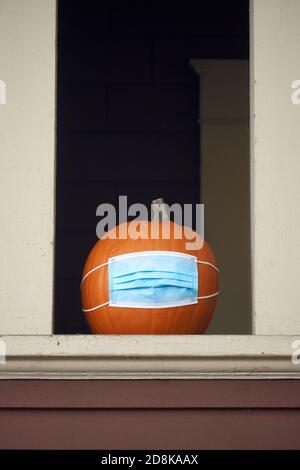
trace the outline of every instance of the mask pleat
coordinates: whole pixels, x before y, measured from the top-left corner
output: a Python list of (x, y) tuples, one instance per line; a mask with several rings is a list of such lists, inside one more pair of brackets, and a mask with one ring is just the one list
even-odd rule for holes
[(155, 279), (159, 278), (168, 279), (174, 279), (183, 281), (188, 282), (192, 282), (195, 276), (175, 272), (159, 271), (143, 271), (139, 272), (136, 272), (125, 275), (119, 276), (114, 277), (114, 284), (119, 284), (132, 281), (138, 279)]

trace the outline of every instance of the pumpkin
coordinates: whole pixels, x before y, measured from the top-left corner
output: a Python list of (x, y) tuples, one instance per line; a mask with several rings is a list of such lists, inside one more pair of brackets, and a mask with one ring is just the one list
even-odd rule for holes
[[(122, 224), (114, 228), (115, 239), (110, 238), (111, 233), (107, 232), (93, 247), (85, 263), (81, 288), (82, 306), (83, 310), (93, 310), (85, 313), (86, 319), (92, 332), (96, 334), (194, 334), (203, 333), (211, 320), (216, 303), (217, 296), (210, 296), (218, 291), (218, 271), (210, 265), (216, 266), (216, 260), (208, 244), (200, 238), (198, 234), (187, 228), (181, 239), (176, 239), (175, 235), (177, 230), (181, 227), (170, 221), (161, 220), (157, 221), (134, 221)], [(106, 305), (94, 310), (93, 307), (108, 303), (109, 294), (108, 283), (108, 268), (106, 264), (109, 258), (128, 253), (157, 250), (186, 253), (194, 256), (208, 264), (198, 264), (198, 295), (204, 298), (198, 300), (197, 304), (156, 309), (152, 308), (142, 308), (118, 307)], [(133, 239), (129, 237), (124, 239), (124, 230), (127, 234), (131, 223), (131, 229), (137, 223), (141, 232), (149, 234), (147, 239)], [(199, 237), (202, 247), (197, 250), (186, 250), (186, 243), (191, 241), (191, 236)], [(167, 240), (163, 238), (164, 224), (169, 224), (170, 236)], [(154, 240), (151, 236), (153, 228), (158, 235)], [(105, 265), (100, 269), (92, 270), (101, 264)], [(122, 240), (118, 235), (122, 231)], [(87, 273), (91, 274), (84, 278)]]

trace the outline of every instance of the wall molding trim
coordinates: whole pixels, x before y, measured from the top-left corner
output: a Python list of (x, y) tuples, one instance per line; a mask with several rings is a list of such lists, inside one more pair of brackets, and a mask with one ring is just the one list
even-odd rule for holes
[(234, 379), (269, 379), (300, 379), (300, 365), (292, 363), (293, 343), (300, 338), (292, 336), (225, 336), (204, 335), (179, 336), (149, 335), (140, 336), (130, 335), (117, 336), (103, 335), (82, 335), (20, 336), (0, 336), (6, 347), (6, 364), (0, 364), (0, 379), (202, 379)]

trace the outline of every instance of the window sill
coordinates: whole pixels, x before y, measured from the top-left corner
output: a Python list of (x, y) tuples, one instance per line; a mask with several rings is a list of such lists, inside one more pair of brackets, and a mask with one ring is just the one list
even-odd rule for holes
[(300, 365), (292, 364), (292, 343), (298, 337), (290, 336), (176, 336), (129, 336), (82, 335), (24, 336), (0, 336), (6, 345), (6, 364), (0, 364), (0, 378), (5, 379), (45, 378), (54, 379), (189, 379), (214, 378), (300, 378)]

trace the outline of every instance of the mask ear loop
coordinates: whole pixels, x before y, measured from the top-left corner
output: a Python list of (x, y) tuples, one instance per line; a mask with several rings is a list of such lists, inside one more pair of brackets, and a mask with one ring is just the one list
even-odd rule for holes
[[(97, 266), (86, 273), (83, 277), (81, 282), (80, 287), (81, 288), (85, 279), (92, 273), (101, 268), (109, 264), (107, 262)], [(83, 312), (89, 312), (94, 311), (105, 306), (109, 304), (109, 301), (89, 309), (82, 309)]]
[[(200, 264), (208, 265), (209, 266), (216, 270), (218, 272), (220, 272), (218, 268), (214, 265), (211, 263), (206, 261), (196, 260), (197, 263)], [(200, 296), (196, 298), (202, 300), (212, 298), (218, 296), (219, 292), (220, 291), (218, 291), (214, 293), (209, 295), (204, 296)]]

